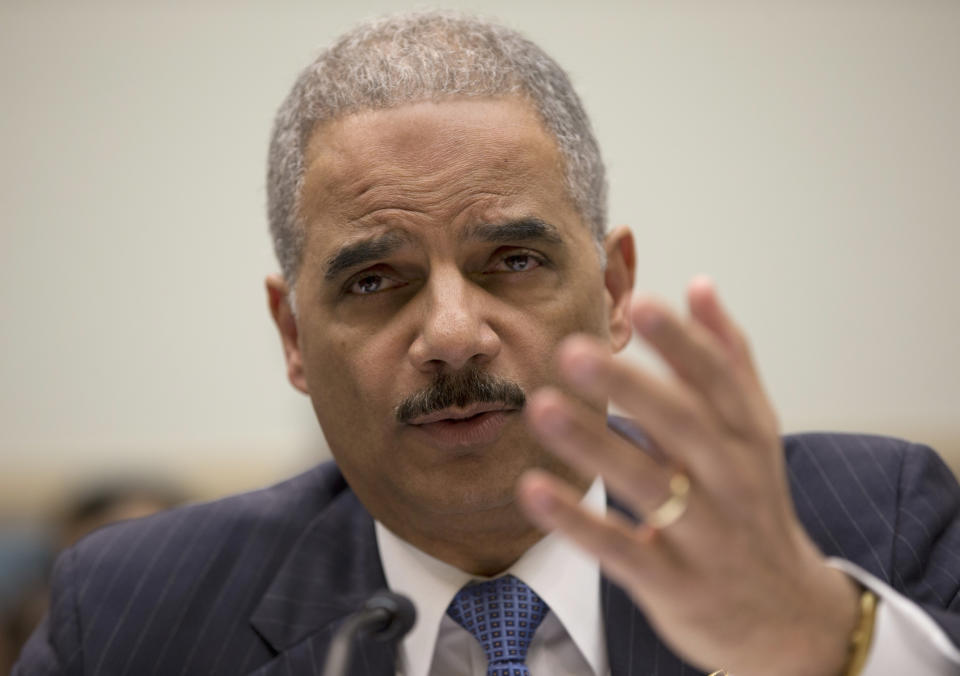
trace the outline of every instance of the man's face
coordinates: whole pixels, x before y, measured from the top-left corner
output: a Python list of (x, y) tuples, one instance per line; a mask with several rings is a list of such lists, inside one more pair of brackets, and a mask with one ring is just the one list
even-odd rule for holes
[[(521, 417), (522, 395), (553, 382), (553, 353), (561, 339), (577, 330), (607, 337), (611, 301), (593, 238), (567, 194), (561, 157), (554, 142), (528, 104), (515, 100), (482, 99), (416, 103), (386, 110), (353, 114), (317, 129), (309, 144), (300, 209), (307, 235), (296, 289), (296, 333), (288, 348), (291, 382), (308, 393), (333, 454), (351, 486), (373, 515), (389, 525), (413, 521), (428, 529), (430, 520), (510, 506), (516, 477), (532, 466), (544, 467), (570, 479), (573, 475), (536, 444)], [(604, 405), (594, 402), (600, 417)]]

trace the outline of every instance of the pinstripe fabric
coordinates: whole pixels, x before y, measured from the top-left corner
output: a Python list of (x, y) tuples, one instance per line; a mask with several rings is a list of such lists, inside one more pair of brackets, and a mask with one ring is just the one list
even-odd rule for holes
[[(344, 616), (385, 583), (376, 548), (372, 519), (347, 488), (335, 467), (328, 464), (274, 487), (212, 503), (188, 507), (98, 531), (61, 557), (56, 568), (51, 614), (26, 647), (14, 676), (81, 675), (320, 675), (330, 638)], [(799, 517), (824, 554), (850, 559), (919, 603), (960, 644), (960, 490), (946, 466), (927, 448), (880, 437), (820, 434), (785, 437), (790, 485)], [(603, 579), (601, 590), (612, 676), (696, 676), (703, 672), (681, 662), (656, 636), (645, 619), (620, 588)], [(352, 676), (387, 676), (393, 673), (394, 655), (377, 643), (358, 651)]]

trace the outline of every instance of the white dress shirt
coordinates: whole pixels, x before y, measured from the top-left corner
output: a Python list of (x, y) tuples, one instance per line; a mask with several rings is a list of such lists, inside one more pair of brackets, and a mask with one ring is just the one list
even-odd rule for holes
[(845, 572), (878, 596), (878, 603), (870, 652), (861, 676), (955, 676), (960, 673), (960, 652), (939, 625), (916, 604), (875, 577), (849, 561), (832, 558), (827, 563)]
[[(597, 561), (557, 534), (549, 534), (533, 546), (506, 572), (522, 580), (546, 602), (550, 610), (533, 637), (526, 660), (532, 675), (577, 676), (609, 673), (600, 599), (600, 573)], [(472, 580), (481, 579), (429, 556), (399, 538), (377, 521), (375, 531), (388, 588), (411, 597), (417, 608), (417, 623), (403, 642), (399, 651), (398, 674), (402, 676), (486, 676), (487, 660), (478, 641), (445, 613), (456, 592)], [(600, 513), (605, 512), (606, 496), (599, 478), (585, 494), (581, 504)]]
[[(600, 571), (597, 561), (553, 532), (534, 545), (507, 571), (528, 584), (551, 608), (533, 638), (526, 660), (532, 676), (609, 676), (600, 594)], [(423, 553), (376, 522), (376, 537), (388, 587), (411, 598), (417, 607), (417, 623), (399, 647), (397, 676), (486, 676), (487, 661), (479, 642), (445, 613), (455, 594), (471, 580), (481, 579)], [(861, 676), (955, 676), (960, 673), (960, 652), (938, 625), (913, 602), (847, 560), (829, 559), (827, 564), (839, 568), (876, 593), (879, 600), (871, 651)], [(596, 479), (580, 503), (602, 514), (606, 508), (606, 495), (601, 479)]]

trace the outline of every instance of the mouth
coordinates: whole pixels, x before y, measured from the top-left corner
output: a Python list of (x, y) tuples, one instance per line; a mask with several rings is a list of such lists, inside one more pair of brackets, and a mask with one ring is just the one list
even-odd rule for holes
[(481, 403), (463, 407), (451, 407), (412, 419), (408, 424), (415, 433), (424, 437), (430, 444), (445, 449), (492, 444), (500, 437), (505, 426), (519, 410), (502, 403)]
[(408, 424), (418, 426), (441, 422), (464, 422), (487, 413), (512, 411), (514, 408), (503, 403), (498, 402), (475, 403), (465, 407), (449, 407), (424, 415), (412, 418)]

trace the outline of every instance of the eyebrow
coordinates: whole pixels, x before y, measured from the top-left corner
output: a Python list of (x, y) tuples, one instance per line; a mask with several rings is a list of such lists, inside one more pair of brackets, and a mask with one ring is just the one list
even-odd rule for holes
[(384, 234), (346, 244), (327, 260), (325, 266), (325, 279), (329, 281), (335, 278), (344, 271), (388, 256), (407, 244), (409, 240), (405, 235), (397, 231), (390, 231)]
[(522, 240), (540, 240), (559, 245), (563, 240), (558, 229), (554, 226), (537, 218), (526, 218), (501, 224), (481, 224), (472, 226), (465, 231), (463, 238), (495, 243), (504, 243)]

